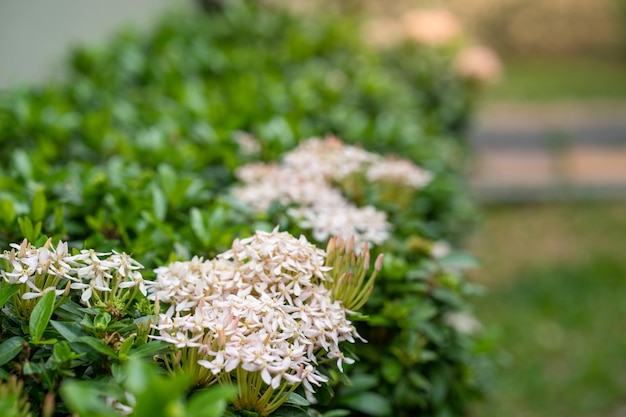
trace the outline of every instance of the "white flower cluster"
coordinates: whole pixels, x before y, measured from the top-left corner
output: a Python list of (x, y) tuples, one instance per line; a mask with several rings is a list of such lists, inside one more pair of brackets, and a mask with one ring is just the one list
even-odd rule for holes
[(239, 131), (234, 133), (234, 141), (239, 147), (241, 151), (244, 155), (254, 155), (258, 154), (261, 150), (261, 145), (257, 139), (249, 133)]
[(416, 189), (420, 189), (426, 186), (432, 181), (433, 177), (432, 173), (416, 165), (409, 160), (389, 158), (369, 167), (366, 174), (368, 180), (373, 181), (389, 182), (390, 183), (409, 186)]
[(364, 150), (358, 147), (344, 144), (341, 140), (334, 136), (328, 136), (324, 139), (314, 138), (304, 141), (296, 148), (284, 155), (283, 160), (283, 165), (301, 173), (301, 175), (308, 177), (321, 177), (328, 181), (340, 181), (352, 174), (362, 171), (364, 167), (378, 162), (382, 160), (381, 156)]
[(294, 208), (289, 209), (288, 213), (291, 217), (300, 219), (300, 227), (312, 230), (313, 237), (320, 242), (324, 242), (333, 236), (354, 236), (357, 243), (356, 251), (359, 253), (364, 243), (380, 245), (388, 238), (388, 230), (390, 226), (386, 219), (386, 214), (371, 206), (357, 207), (348, 203), (339, 205), (313, 206)]
[(295, 149), (285, 154), (281, 164), (267, 164), (257, 163), (244, 166), (237, 170), (236, 175), (244, 184), (232, 192), (241, 201), (262, 212), (267, 210), (274, 201), (286, 206), (297, 205), (287, 213), (298, 220), (301, 227), (312, 230), (316, 240), (324, 242), (331, 236), (342, 235), (346, 238), (354, 235), (358, 248), (364, 243), (381, 244), (388, 238), (390, 226), (386, 219), (386, 214), (370, 206), (358, 207), (348, 201), (333, 184), (340, 182), (355, 174), (365, 174), (370, 181), (388, 181), (417, 188), (421, 188), (430, 182), (432, 175), (409, 161), (398, 159), (385, 159), (378, 155), (354, 146), (344, 144), (336, 137), (330, 136), (323, 139), (313, 138), (303, 142)]
[(288, 385), (302, 383), (308, 393), (314, 392), (314, 386), (328, 381), (317, 369), (320, 360), (336, 360), (340, 370), (343, 362), (352, 363), (351, 359), (345, 357), (338, 346), (341, 341), (354, 342), (359, 336), (354, 327), (346, 317), (346, 310), (339, 302), (332, 299), (331, 291), (324, 286), (324, 281), (331, 279), (327, 272), (331, 268), (324, 266), (325, 252), (306, 241), (302, 236), (298, 239), (285, 232), (274, 231), (270, 233), (258, 231), (254, 236), (234, 242), (230, 250), (209, 261), (194, 258), (191, 262), (177, 262), (157, 269), (155, 282), (149, 288), (149, 298), (168, 302), (173, 307), (165, 314), (159, 314), (159, 323), (155, 327), (160, 333), (155, 338), (175, 345), (179, 348), (197, 348), (200, 359), (198, 363), (217, 376), (237, 370), (258, 373), (267, 386), (276, 389), (285, 381)]
[(25, 240), (20, 245), (14, 243), (10, 244), (12, 250), (4, 252), (0, 257), (6, 260), (11, 267), (11, 271), (0, 270), (0, 275), (4, 281), (10, 284), (26, 284), (29, 290), (21, 295), (23, 299), (30, 299), (42, 296), (49, 291), (54, 291), (59, 295), (63, 294), (66, 289), (57, 289), (58, 283), (63, 279), (70, 281), (69, 288), (81, 290), (81, 300), (87, 304), (92, 297), (94, 290), (99, 292), (114, 293), (119, 289), (131, 288), (137, 286), (145, 296), (146, 292), (144, 280), (139, 270), (144, 269), (142, 265), (125, 253), (99, 253), (92, 250), (83, 250), (75, 255), (69, 255), (67, 242), (59, 242), (55, 248), (49, 239), (43, 247), (35, 247)]
[(333, 206), (345, 204), (345, 200), (340, 191), (334, 188), (322, 177), (305, 175), (302, 171), (296, 170), (291, 167), (272, 164), (257, 164), (242, 166), (237, 171), (237, 176), (246, 185), (234, 190), (235, 196), (241, 201), (251, 205), (256, 211), (265, 212), (275, 200), (285, 206), (295, 203), (306, 206), (316, 205), (321, 206)]

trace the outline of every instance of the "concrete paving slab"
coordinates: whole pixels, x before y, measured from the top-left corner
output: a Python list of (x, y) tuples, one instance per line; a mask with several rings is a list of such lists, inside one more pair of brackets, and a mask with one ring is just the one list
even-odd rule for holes
[(520, 103), (489, 103), (481, 110), (468, 141), (475, 154), (475, 166), (469, 182), (472, 191), (479, 199), (492, 200), (553, 200), (595, 198), (626, 199), (626, 102), (540, 103), (536, 104)]

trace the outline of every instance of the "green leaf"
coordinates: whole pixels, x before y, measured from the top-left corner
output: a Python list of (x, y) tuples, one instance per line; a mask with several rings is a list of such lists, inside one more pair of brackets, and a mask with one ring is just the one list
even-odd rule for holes
[(29, 332), (33, 342), (39, 342), (51, 318), (54, 308), (56, 296), (55, 291), (49, 291), (38, 301), (33, 310), (29, 322)]
[(41, 231), (42, 223), (40, 222), (33, 223), (29, 217), (18, 217), (18, 223), (21, 233), (28, 241), (32, 242), (36, 241)]
[(362, 392), (346, 397), (340, 398), (339, 401), (340, 405), (344, 406), (363, 413), (374, 416), (386, 416), (391, 414), (392, 410), (389, 399), (377, 393), (371, 392)]
[(129, 356), (140, 358), (141, 357), (151, 357), (157, 354), (165, 351), (171, 347), (171, 344), (159, 341), (151, 341), (131, 350)]
[(36, 190), (33, 196), (32, 203), (31, 216), (34, 221), (38, 222), (44, 219), (46, 210), (47, 202), (44, 188), (40, 187)]
[(86, 344), (100, 353), (113, 358), (117, 358), (117, 354), (114, 350), (99, 339), (89, 336), (83, 336), (78, 339), (78, 341)]
[(159, 221), (163, 221), (165, 219), (167, 212), (167, 200), (165, 195), (161, 189), (154, 183), (152, 187), (152, 191), (153, 211), (155, 216)]
[(348, 396), (360, 392), (366, 391), (375, 387), (379, 385), (381, 381), (374, 375), (364, 374), (358, 374), (350, 377), (350, 385), (341, 388), (341, 396)]
[(215, 386), (208, 389), (196, 392), (189, 401), (186, 408), (186, 417), (220, 417), (223, 415), (229, 401), (236, 396), (237, 392), (236, 388), (227, 386)]
[(417, 371), (413, 369), (408, 375), (408, 379), (412, 386), (416, 389), (429, 391), (431, 388), (431, 383), (423, 376)]
[(15, 219), (15, 207), (13, 201), (9, 198), (3, 196), (0, 200), (0, 211), (2, 214), (1, 218), (2, 222), (6, 225), (11, 225)]
[(22, 285), (14, 284), (6, 284), (1, 288), (0, 289), (0, 308), (2, 308), (7, 301), (17, 292), (18, 292), (21, 286)]
[(24, 341), (21, 337), (15, 336), (4, 341), (0, 346), (0, 366), (1, 366), (7, 363), (17, 356), (22, 350)]
[(160, 181), (165, 192), (171, 200), (172, 196), (175, 192), (178, 180), (177, 172), (169, 165), (165, 164), (160, 164), (157, 169), (159, 174)]
[(23, 372), (25, 375), (40, 374), (45, 374), (45, 368), (43, 364), (42, 363), (34, 362), (26, 362), (23, 366)]
[(190, 212), (190, 220), (193, 231), (197, 238), (207, 247), (210, 242), (211, 238), (209, 232), (206, 227), (202, 214), (199, 209), (193, 207)]
[(183, 400), (189, 388), (193, 381), (190, 375), (184, 374), (177, 374), (173, 376), (164, 374), (158, 372), (156, 367), (137, 359), (132, 358), (128, 363), (126, 370), (127, 376), (124, 382), (124, 387), (134, 395), (136, 400), (134, 411), (136, 417), (148, 417), (160, 415), (165, 415), (174, 416), (183, 415)]
[(68, 362), (72, 360), (76, 359), (84, 355), (84, 353), (77, 353), (73, 351), (69, 343), (65, 342), (66, 341), (62, 341), (53, 345), (53, 359), (59, 363)]
[(386, 381), (392, 384), (396, 384), (402, 374), (403, 368), (402, 364), (395, 359), (391, 358), (387, 358), (383, 360), (381, 372)]
[(309, 417), (308, 411), (302, 408), (289, 405), (283, 405), (270, 415), (273, 417)]
[(94, 319), (93, 322), (95, 328), (100, 331), (104, 331), (108, 326), (110, 323), (112, 319), (111, 314), (106, 311), (102, 310), (101, 312), (100, 310)]
[(132, 335), (127, 338), (124, 341), (121, 346), (119, 350), (119, 355), (120, 359), (126, 359), (135, 341), (136, 335)]
[(119, 417), (119, 413), (111, 406), (105, 403), (102, 390), (98, 386), (91, 383), (91, 381), (85, 381), (65, 380), (60, 387), (60, 393), (64, 403), (71, 412), (77, 414), (82, 417)]
[(310, 402), (300, 395), (292, 391), (285, 402), (285, 403), (297, 406), (303, 406), (305, 407), (310, 405)]
[(33, 176), (32, 167), (29, 157), (24, 150), (18, 149), (13, 154), (13, 163), (15, 168), (22, 177), (29, 180)]
[(80, 325), (80, 324), (73, 322), (62, 322), (51, 320), (50, 323), (55, 330), (66, 340), (71, 343), (78, 341), (81, 337), (88, 336)]
[(459, 251), (455, 251), (439, 259), (438, 260), (439, 265), (443, 267), (458, 270), (473, 269), (478, 268), (481, 266), (480, 262), (474, 257), (464, 252)]
[(336, 410), (331, 410), (322, 414), (322, 417), (343, 417), (348, 416), (352, 413), (348, 410), (342, 409), (334, 409)]

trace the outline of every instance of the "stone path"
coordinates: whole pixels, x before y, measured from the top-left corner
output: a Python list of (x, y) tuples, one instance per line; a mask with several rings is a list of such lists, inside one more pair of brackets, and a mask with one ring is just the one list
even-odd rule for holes
[(626, 199), (626, 102), (567, 102), (563, 103), (522, 104), (518, 103), (491, 103), (484, 106), (478, 115), (476, 124), (470, 136), (470, 143), (475, 162), (471, 173), (470, 184), (472, 191), (478, 199), (492, 201), (562, 200), (581, 199)]

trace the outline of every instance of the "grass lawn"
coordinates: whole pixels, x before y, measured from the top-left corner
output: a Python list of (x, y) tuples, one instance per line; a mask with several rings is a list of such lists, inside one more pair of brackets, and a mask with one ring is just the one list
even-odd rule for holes
[(504, 75), (502, 81), (488, 89), (485, 98), (489, 100), (563, 100), (586, 99), (606, 99), (617, 100), (626, 99), (626, 62), (613, 59), (560, 59), (518, 58), (504, 61)]
[(626, 204), (606, 204), (602, 205), (539, 205), (496, 207), (486, 207), (483, 227), (470, 244), (471, 249), (484, 260), (484, 268), (473, 277), (486, 286), (489, 294), (476, 301), (477, 316), (498, 335), (502, 353), (497, 382), (490, 402), (479, 407), (474, 414), (481, 417), (616, 417), (626, 415)]

